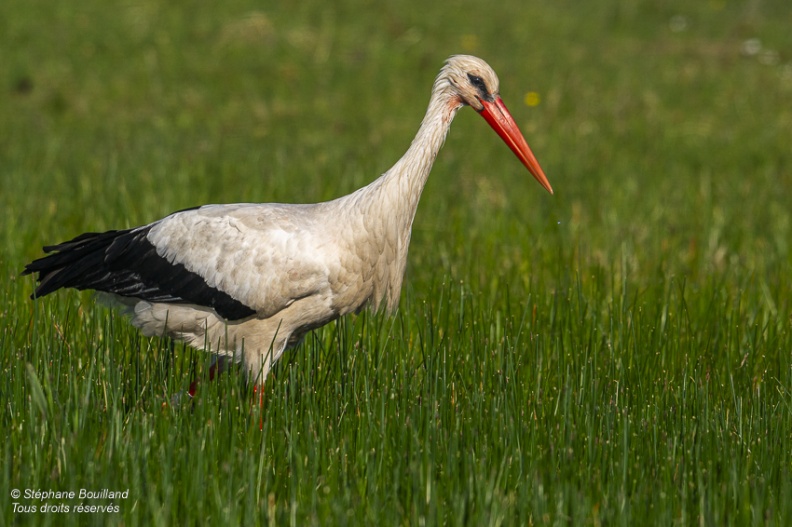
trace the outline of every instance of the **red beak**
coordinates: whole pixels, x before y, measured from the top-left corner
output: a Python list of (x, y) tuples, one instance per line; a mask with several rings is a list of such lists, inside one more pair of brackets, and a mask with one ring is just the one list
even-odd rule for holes
[(538, 182), (549, 192), (553, 194), (552, 188), (541, 167), (529, 147), (513, 118), (500, 97), (497, 97), (493, 103), (481, 99), (484, 108), (478, 112), (489, 124), (516, 155)]

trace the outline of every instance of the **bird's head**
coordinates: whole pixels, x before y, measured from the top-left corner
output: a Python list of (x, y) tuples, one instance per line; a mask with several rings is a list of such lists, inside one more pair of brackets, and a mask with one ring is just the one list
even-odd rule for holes
[(447, 60), (438, 77), (438, 81), (447, 83), (447, 89), (456, 96), (460, 105), (468, 105), (479, 112), (483, 110), (485, 102), (492, 102), (499, 97), (499, 80), (493, 69), (485, 62), (477, 57), (466, 55), (454, 55)]
[(448, 92), (452, 105), (459, 106), (468, 105), (477, 111), (499, 135), (541, 185), (552, 194), (553, 190), (513, 118), (501, 99), (499, 91), (499, 80), (493, 69), (482, 59), (467, 55), (455, 55), (449, 58), (437, 77), (435, 88)]

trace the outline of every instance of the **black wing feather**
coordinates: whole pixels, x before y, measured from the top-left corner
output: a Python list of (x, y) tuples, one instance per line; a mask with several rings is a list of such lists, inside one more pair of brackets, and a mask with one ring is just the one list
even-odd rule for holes
[(199, 275), (186, 269), (184, 265), (171, 262), (158, 254), (156, 248), (146, 237), (153, 225), (132, 229), (82, 234), (71, 240), (57, 245), (44, 247), (44, 251), (51, 254), (27, 264), (22, 274), (38, 273), (38, 285), (31, 298), (41, 297), (62, 288), (89, 289), (160, 303), (193, 304), (211, 308), (226, 320), (238, 320), (255, 315), (256, 311), (222, 291), (211, 286)]

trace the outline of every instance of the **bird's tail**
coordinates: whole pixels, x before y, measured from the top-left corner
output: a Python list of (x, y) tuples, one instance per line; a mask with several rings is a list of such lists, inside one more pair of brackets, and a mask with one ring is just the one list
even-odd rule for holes
[(69, 241), (42, 248), (48, 255), (27, 264), (22, 274), (24, 275), (37, 273), (38, 286), (31, 296), (32, 299), (44, 296), (61, 288), (92, 289), (103, 289), (100, 285), (107, 280), (111, 273), (108, 263), (128, 245), (129, 234), (135, 229), (126, 230), (113, 230), (101, 233), (84, 233)]

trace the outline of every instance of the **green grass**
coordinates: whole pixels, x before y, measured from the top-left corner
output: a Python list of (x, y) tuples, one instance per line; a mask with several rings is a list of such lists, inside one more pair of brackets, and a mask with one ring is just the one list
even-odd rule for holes
[[(791, 525), (792, 519), (792, 50), (787, 1), (633, 2), (463, 2), (451, 8), (441, 3), (304, 2), (280, 8), (241, 0), (212, 4), (86, 1), (77, 3), (7, 2), (0, 4), (0, 259), (0, 418), (5, 439), (0, 447), (0, 525), (227, 525)], [(190, 409), (161, 406), (206, 368), (206, 355), (162, 340), (142, 338), (120, 315), (95, 304), (89, 293), (65, 292), (31, 303), (33, 280), (18, 274), (43, 246), (86, 231), (135, 226), (202, 202), (318, 201), (349, 193), (388, 168), (404, 152), (423, 115), (432, 80), (446, 56), (461, 52), (481, 55), (500, 73), (502, 93), (557, 192), (547, 196), (473, 111), (461, 111), (432, 173), (416, 218), (406, 283), (399, 313), (352, 316), (313, 333), (275, 367), (260, 413), (237, 373), (205, 386)], [(11, 489), (78, 490), (129, 490), (129, 498), (84, 503), (119, 506), (119, 513), (14, 513), (12, 503), (41, 506), (42, 501), (10, 498)], [(536, 107), (523, 103), (529, 91), (540, 95)], [(77, 507), (79, 499), (46, 502)]]

